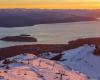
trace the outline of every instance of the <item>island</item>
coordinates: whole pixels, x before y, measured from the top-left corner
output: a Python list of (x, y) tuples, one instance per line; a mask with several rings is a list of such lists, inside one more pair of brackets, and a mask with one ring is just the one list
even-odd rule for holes
[(8, 41), (19, 42), (37, 42), (37, 39), (33, 37), (32, 37), (29, 35), (22, 34), (18, 36), (7, 36), (0, 39), (0, 40), (4, 41)]

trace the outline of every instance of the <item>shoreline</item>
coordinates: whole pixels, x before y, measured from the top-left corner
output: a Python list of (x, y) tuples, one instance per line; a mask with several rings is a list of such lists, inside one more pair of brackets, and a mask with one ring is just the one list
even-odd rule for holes
[(13, 46), (4, 48), (0, 48), (0, 54), (1, 58), (6, 58), (10, 57), (24, 53), (29, 53), (37, 55), (43, 53), (48, 52), (59, 53), (63, 51), (76, 48), (81, 46), (85, 44), (87, 44), (92, 45), (90, 44), (95, 45), (100, 45), (100, 37), (95, 37), (97, 38), (84, 38), (71, 41), (70, 40), (68, 44), (38, 44), (24, 45)]
[(29, 27), (37, 25), (42, 25), (46, 24), (44, 25), (51, 24), (61, 24), (68, 23), (72, 23), (85, 22), (93, 22), (91, 21), (95, 22), (93, 21), (100, 21), (100, 20), (98, 20), (96, 17), (95, 20), (89, 20), (77, 21), (73, 21), (63, 22), (59, 22), (47, 23), (40, 23), (31, 25), (27, 26), (29, 25), (25, 26), (0, 26), (0, 28), (16, 28), (20, 27), (18, 28), (23, 27)]

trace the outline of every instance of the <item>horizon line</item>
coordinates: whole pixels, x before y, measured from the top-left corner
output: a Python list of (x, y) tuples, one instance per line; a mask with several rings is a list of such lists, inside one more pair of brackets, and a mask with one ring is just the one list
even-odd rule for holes
[(100, 3), (94, 3), (96, 4), (92, 3), (69, 3), (71, 4), (66, 3), (60, 4), (62, 3), (57, 4), (59, 3), (52, 3), (54, 4), (47, 3), (43, 4), (45, 3), (39, 4), (41, 3), (37, 4), (0, 4), (0, 9), (11, 8), (21, 8), (34, 9), (100, 9)]

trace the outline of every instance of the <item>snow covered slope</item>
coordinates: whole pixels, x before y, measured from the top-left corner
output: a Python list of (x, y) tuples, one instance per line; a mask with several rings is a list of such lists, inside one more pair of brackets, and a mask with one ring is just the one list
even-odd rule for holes
[(87, 45), (83, 45), (85, 46), (82, 46), (78, 48), (62, 52), (63, 55), (60, 62), (66, 69), (72, 69), (76, 71), (81, 72), (87, 75), (88, 78), (94, 80), (100, 80), (100, 57), (98, 56), (93, 55), (93, 51), (95, 50), (95, 46), (91, 45), (92, 46)]
[[(5, 61), (1, 61), (0, 66), (3, 66), (0, 69), (0, 80), (87, 80), (86, 76), (83, 74), (81, 74), (71, 70), (67, 70), (61, 65), (57, 63), (59, 62), (49, 60), (47, 59), (40, 58), (31, 54), (23, 54), (13, 57), (9, 58), (10, 62), (11, 61), (13, 62), (8, 65), (7, 64), (3, 65), (5, 64), (1, 64)], [(6, 66), (9, 66), (9, 69), (6, 69)]]
[[(22, 54), (9, 58), (9, 61), (11, 61), (9, 65), (5, 64), (4, 63), (5, 60), (2, 60), (0, 63), (0, 80), (32, 80), (100, 80), (100, 57), (98, 56), (93, 55), (94, 49), (95, 51), (95, 46), (93, 45), (83, 45), (83, 46), (73, 49), (65, 51), (61, 52), (63, 53), (59, 53), (55, 54), (50, 52), (44, 53), (38, 56), (36, 56), (32, 54), (25, 54), (27, 53)], [(62, 55), (59, 61), (49, 60), (50, 59), (53, 57), (60, 55), (61, 54), (63, 54)], [(8, 69), (6, 69), (7, 67), (8, 65)], [(44, 59), (45, 58), (47, 59)]]

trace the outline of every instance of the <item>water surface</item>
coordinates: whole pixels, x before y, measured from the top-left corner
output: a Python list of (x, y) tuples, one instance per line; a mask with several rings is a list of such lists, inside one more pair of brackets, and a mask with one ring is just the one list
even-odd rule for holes
[[(96, 37), (100, 37), (100, 21), (88, 21), (86, 22), (81, 22), (65, 23), (49, 24), (43, 24), (27, 27), (22, 27), (18, 28), (20, 27), (10, 28), (0, 28), (0, 38), (7, 36), (14, 36), (22, 34), (28, 34), (38, 39), (38, 42), (35, 42), (35, 44), (38, 44), (36, 43), (41, 44), (66, 44), (68, 41), (80, 38)], [(5, 47), (17, 45), (29, 44), (33, 44), (34, 42), (32, 43), (14, 42), (10, 42), (0, 41), (0, 48), (3, 47)]]

